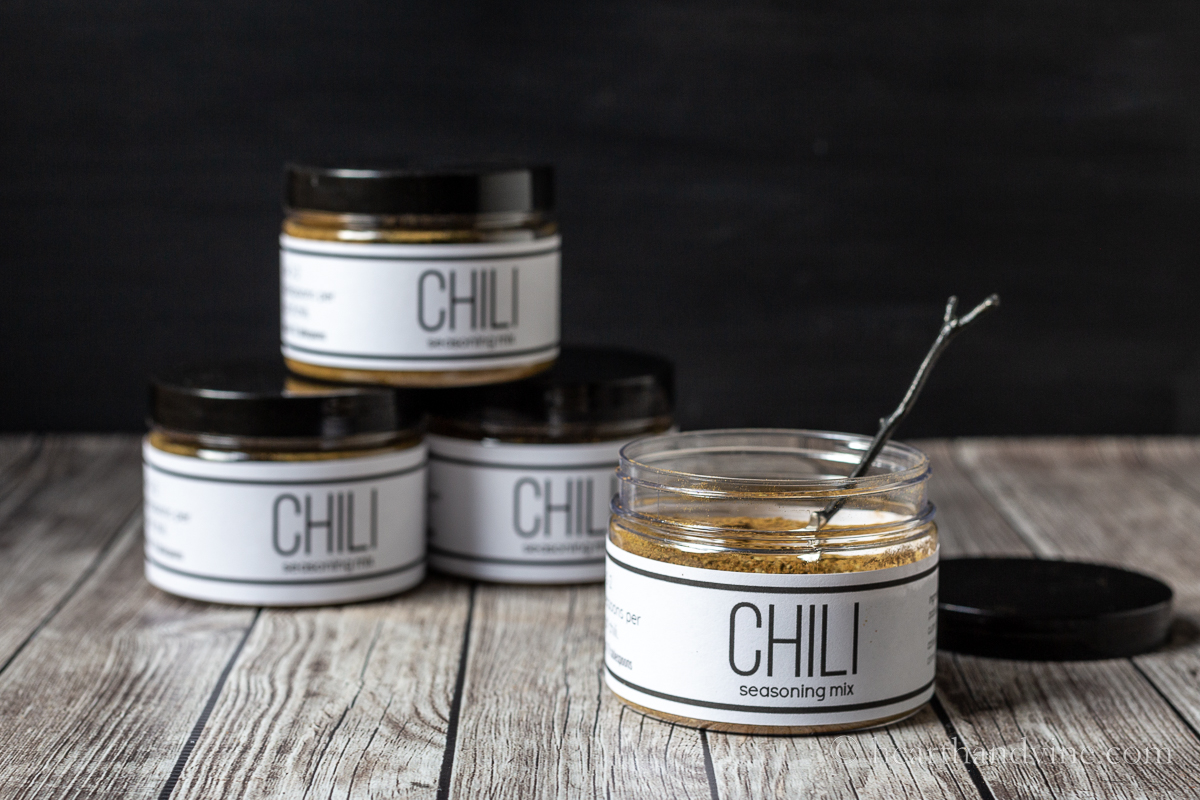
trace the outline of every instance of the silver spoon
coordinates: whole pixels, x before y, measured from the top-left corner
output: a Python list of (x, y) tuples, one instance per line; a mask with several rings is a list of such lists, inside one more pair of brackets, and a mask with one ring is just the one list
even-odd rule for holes
[[(961, 318), (956, 316), (958, 301), (956, 296), (951, 296), (946, 305), (942, 326), (936, 339), (925, 357), (901, 402), (891, 415), (880, 420), (880, 427), (871, 444), (856, 467), (847, 477), (846, 487), (852, 486), (855, 479), (863, 476), (911, 410), (926, 382), (933, 366), (955, 336), (987, 311), (1000, 305), (999, 295), (994, 293)], [(819, 531), (846, 503), (845, 497), (835, 499), (819, 512), (814, 512), (807, 527)]]

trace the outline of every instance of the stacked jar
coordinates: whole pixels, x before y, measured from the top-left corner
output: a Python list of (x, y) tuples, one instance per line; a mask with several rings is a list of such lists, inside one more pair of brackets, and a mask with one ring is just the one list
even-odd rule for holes
[[(619, 449), (637, 436), (662, 432), (672, 424), (672, 365), (654, 356), (600, 348), (567, 348), (559, 359), (559, 235), (554, 213), (553, 171), (547, 166), (497, 166), (429, 170), (287, 166), (281, 244), (281, 361), (233, 362), (165, 372), (152, 380), (145, 458), (147, 575), (153, 584), (176, 594), (218, 602), (269, 605), (302, 605), (360, 600), (401, 591), (418, 583), (425, 572), (427, 527), (432, 537), (433, 565), (449, 573), (480, 579), (535, 583), (603, 580), (603, 546)], [(432, 493), (427, 495), (426, 408), (434, 415)]]
[(282, 353), (289, 368), (298, 374), (331, 381), (418, 387), (466, 386), (517, 380), (549, 367), (557, 356), (559, 344), (559, 235), (553, 212), (553, 172), (548, 166), (440, 171), (330, 169), (295, 165), (287, 168), (286, 215), (281, 243)]
[(610, 501), (616, 491), (616, 469), (622, 447), (637, 438), (662, 433), (673, 426), (673, 367), (669, 361), (652, 355), (613, 348), (566, 347), (551, 370), (520, 382), (446, 392), (434, 405), (430, 437), (430, 563), (439, 570), (468, 578), (523, 583), (569, 583), (604, 580), (604, 552)]

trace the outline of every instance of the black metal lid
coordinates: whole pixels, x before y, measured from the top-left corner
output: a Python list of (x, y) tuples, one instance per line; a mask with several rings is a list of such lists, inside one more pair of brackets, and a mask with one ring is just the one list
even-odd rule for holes
[(507, 212), (548, 212), (554, 209), (554, 171), (550, 165), (491, 165), (432, 168), (341, 168), (293, 163), (286, 165), (285, 206), (290, 209), (343, 213), (413, 215), (468, 214)]
[(324, 384), (291, 376), (277, 360), (216, 363), (161, 373), (151, 379), (149, 389), (150, 420), (153, 424), (180, 432), (224, 436), (335, 439), (359, 434), (382, 433), (415, 430), (424, 423), (424, 411), (411, 393), (387, 387), (367, 387)]
[(607, 347), (565, 346), (552, 369), (521, 381), (443, 391), (430, 397), (430, 411), (436, 417), (481, 425), (530, 426), (631, 421), (672, 415), (674, 401), (674, 368), (669, 360), (643, 352)]
[(938, 643), (940, 649), (993, 657), (1032, 660), (1074, 660), (1127, 657), (1153, 649), (1166, 642), (1171, 614), (1172, 590), (1162, 581), (1143, 574), (1099, 564), (1025, 558), (964, 558), (943, 560), (940, 565)]

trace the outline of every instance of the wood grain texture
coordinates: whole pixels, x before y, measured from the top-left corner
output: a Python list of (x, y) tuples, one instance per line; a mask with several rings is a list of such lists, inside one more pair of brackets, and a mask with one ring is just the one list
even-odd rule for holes
[(827, 736), (768, 737), (708, 733), (720, 800), (752, 799), (768, 797), (861, 798), (963, 798), (975, 800), (980, 796), (943, 727), (929, 706), (910, 719), (882, 729)]
[(129, 436), (59, 436), (6, 438), (0, 450), (0, 581), (0, 664), (1, 667), (87, 573), (123, 523), (129, 519), (141, 502), (141, 474), (137, 437)]
[(199, 604), (170, 597), (144, 581), (140, 518), (128, 524), (94, 573), (24, 649), (0, 678), (0, 798), (152, 798), (157, 796), (213, 686), (253, 616), (253, 610)]
[(452, 797), (582, 798), (690, 798), (711, 800), (699, 731), (657, 721), (627, 709), (603, 684), (601, 675), (603, 642), (603, 588), (599, 586), (559, 587), (479, 586), (453, 771)]
[(0, 496), (7, 494), (9, 488), (14, 480), (14, 470), (20, 470), (25, 462), (36, 454), (41, 442), (41, 437), (31, 434), (2, 434), (0, 438)]
[[(1200, 513), (1192, 521), (1192, 542), (1176, 553), (1178, 570), (1171, 573), (1177, 596), (1177, 606), (1181, 611), (1176, 618), (1171, 642), (1161, 651), (1133, 659), (1171, 702), (1195, 732), (1200, 732), (1200, 610), (1197, 601), (1200, 567), (1197, 563), (1197, 542), (1200, 538)], [(1146, 438), (1138, 442), (1136, 454), (1140, 461), (1157, 476), (1200, 503), (1200, 438)]]
[(318, 609), (264, 610), (240, 655), (173, 794), (172, 798), (247, 798), (276, 797), (352, 798), (435, 797), (442, 764), (450, 709), (467, 615), (469, 589), (466, 584), (435, 578), (412, 591), (384, 601)]
[[(1040, 763), (980, 763), (979, 768), (998, 797), (1130, 797), (1193, 796), (1200, 771), (1200, 742), (1177, 711), (1196, 690), (1184, 691), (1188, 664), (1194, 664), (1192, 648), (1178, 643), (1165, 651), (1131, 661), (1120, 659), (1089, 662), (1027, 663), (942, 654), (939, 664), (939, 692), (966, 742), (989, 751), (1026, 742), (1041, 758)], [(1186, 495), (1157, 478), (1142, 464), (1139, 444), (1131, 439), (967, 441), (955, 446), (955, 456), (994, 506), (1042, 556), (1110, 562), (1158, 572), (1177, 585), (1195, 586), (1195, 572), (1185, 572), (1195, 550), (1195, 526), (1200, 510)], [(1157, 672), (1174, 673), (1172, 681)]]
[[(999, 798), (1147, 798), (1200, 796), (1200, 547), (1199, 441), (1123, 439), (919, 442), (934, 462), (930, 497), (938, 505), (943, 555), (1036, 553), (1115, 562), (1155, 572), (1176, 586), (1180, 613), (1173, 642), (1160, 652), (1133, 659), (1064, 663), (1011, 662), (942, 653), (937, 690), (950, 727), (971, 753), (966, 767), (946, 727), (932, 709), (886, 729), (826, 737), (757, 737), (701, 733), (633, 713), (603, 686), (600, 669), (603, 640), (603, 587), (478, 586), (471, 618), (469, 585), (438, 578), (392, 600), (333, 608), (262, 611), (246, 638), (255, 611), (176, 600), (144, 583), (136, 514), (105, 549), (103, 530), (112, 531), (138, 502), (134, 440), (90, 437), (0, 438), (0, 643), (22, 624), (16, 656), (0, 675), (0, 798), (157, 797), (209, 698), (215, 702), (171, 797), (437, 797), (458, 666), (466, 668), (450, 778), (450, 797), (711, 797), (705, 749), (718, 798), (785, 796), (844, 798), (975, 798), (983, 791)], [(461, 649), (468, 617), (471, 645), (463, 663)], [(230, 671), (219, 696), (213, 693), (225, 668)]]
[(1200, 769), (1200, 750), (1195, 737), (1129, 660), (1040, 663), (943, 655), (939, 660), (939, 694), (961, 736), (975, 755), (978, 768), (997, 798), (1132, 798), (1195, 797)]
[(1160, 576), (1175, 588), (1179, 608), (1189, 614), (1200, 612), (1200, 536), (1196, 530), (1200, 515), (1200, 500), (1145, 466), (1139, 440), (1119, 438), (1027, 440), (965, 440), (956, 451), (974, 479), (1005, 516), (1043, 556), (1108, 562)]
[(1148, 437), (1134, 440), (1135, 457), (1154, 475), (1166, 481), (1194, 499), (1200, 502), (1200, 438), (1190, 437)]
[(936, 517), (941, 555), (945, 557), (986, 555), (991, 556), (1025, 556), (1030, 554), (1030, 547), (1012, 527), (997, 513), (988, 500), (954, 461), (952, 445), (944, 440), (924, 440), (911, 443), (930, 456), (932, 474), (928, 486), (928, 496), (937, 508)]

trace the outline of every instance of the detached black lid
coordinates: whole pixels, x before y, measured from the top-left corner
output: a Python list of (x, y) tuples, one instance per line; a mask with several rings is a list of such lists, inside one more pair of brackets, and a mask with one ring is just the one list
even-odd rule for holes
[(1166, 641), (1171, 615), (1172, 590), (1165, 583), (1147, 575), (1099, 564), (1024, 558), (963, 558), (942, 560), (940, 567), (939, 594), (938, 647), (945, 650), (1002, 658), (1033, 660), (1074, 660), (1125, 657), (1155, 649)]
[(431, 399), (430, 410), (435, 416), (485, 426), (531, 426), (630, 421), (671, 415), (674, 403), (674, 369), (671, 361), (646, 353), (616, 348), (565, 346), (552, 369), (521, 381), (444, 391)]
[(149, 390), (150, 422), (177, 431), (218, 436), (336, 438), (359, 434), (395, 432), (419, 428), (424, 420), (423, 411), (410, 394), (398, 389), (323, 384), (291, 376), (277, 360), (262, 360), (221, 363), (165, 372), (151, 379)]
[(436, 168), (346, 168), (297, 164), (287, 164), (285, 181), (285, 204), (286, 208), (337, 213), (386, 214), (468, 214), (506, 212), (548, 212), (554, 209), (554, 172), (550, 165), (491, 165)]

